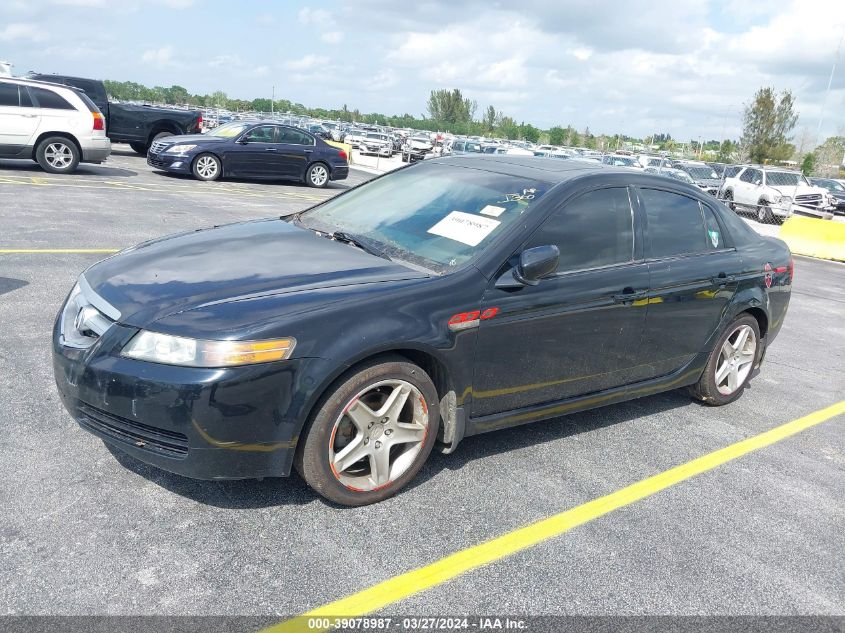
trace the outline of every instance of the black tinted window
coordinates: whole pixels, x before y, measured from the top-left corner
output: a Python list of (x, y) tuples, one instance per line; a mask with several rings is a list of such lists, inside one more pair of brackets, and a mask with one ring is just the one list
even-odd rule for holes
[(707, 239), (706, 248), (716, 250), (722, 249), (726, 248), (725, 239), (720, 225), (712, 209), (702, 203), (700, 206), (704, 216), (705, 226), (707, 234)]
[(739, 178), (741, 181), (750, 183), (751, 181), (752, 183), (753, 175), (753, 170), (749, 169), (745, 169), (747, 170), (743, 171)]
[(31, 97), (28, 89), (24, 86), (19, 86), (20, 104), (21, 107), (35, 107)]
[(18, 87), (16, 84), (4, 83), (0, 83), (0, 106), (7, 106), (18, 107), (19, 105)]
[(657, 258), (692, 253), (698, 253), (709, 249), (701, 209), (697, 200), (679, 194), (651, 189), (642, 189), (639, 194), (646, 210), (648, 229), (651, 247), (651, 257)]
[(295, 130), (285, 131), (280, 128), (280, 132), (284, 132), (284, 142), (289, 144), (306, 145), (313, 145), (314, 141), (312, 137), (306, 133)]
[(59, 95), (49, 90), (35, 87), (29, 87), (30, 93), (35, 100), (38, 107), (43, 108), (54, 109), (75, 110), (69, 102)]
[(560, 251), (559, 271), (563, 272), (627, 262), (633, 260), (633, 241), (632, 214), (627, 188), (609, 188), (587, 193), (570, 202), (551, 216), (532, 238), (529, 246), (556, 245)]

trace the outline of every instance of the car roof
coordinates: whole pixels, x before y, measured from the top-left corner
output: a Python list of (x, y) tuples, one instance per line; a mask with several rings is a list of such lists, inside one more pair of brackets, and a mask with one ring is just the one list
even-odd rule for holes
[(426, 161), (426, 163), (439, 163), (466, 167), (545, 182), (555, 184), (588, 174), (601, 172), (616, 173), (629, 173), (634, 174), (635, 170), (608, 166), (598, 163), (570, 160), (562, 160), (551, 158), (511, 155), (478, 154), (444, 157)]

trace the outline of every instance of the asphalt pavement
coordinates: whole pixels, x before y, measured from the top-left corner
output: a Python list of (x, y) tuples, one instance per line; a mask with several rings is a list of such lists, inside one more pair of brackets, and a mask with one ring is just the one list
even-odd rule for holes
[[(240, 220), (293, 213), (370, 177), (360, 172), (322, 191), (295, 184), (236, 182), (203, 183), (152, 173), (143, 160), (121, 148), (103, 166), (83, 166), (75, 177), (43, 174), (34, 164), (0, 161), (0, 249), (47, 249), (37, 253), (0, 253), (0, 482), (0, 614), (175, 614), (291, 616), (337, 599), (470, 546), (567, 509), (845, 399), (845, 265), (797, 257), (792, 303), (781, 333), (742, 399), (724, 408), (709, 408), (675, 392), (464, 440), (455, 455), (433, 455), (409, 490), (381, 504), (359, 509), (337, 508), (313, 494), (298, 477), (236, 482), (193, 481), (149, 467), (110, 449), (77, 426), (59, 404), (50, 363), (50, 329), (56, 313), (79, 272), (106, 254), (47, 252), (68, 249), (118, 249), (159, 235)], [(845, 417), (840, 416), (602, 517), (537, 546), (390, 605), (388, 614), (777, 615), (845, 615)]]

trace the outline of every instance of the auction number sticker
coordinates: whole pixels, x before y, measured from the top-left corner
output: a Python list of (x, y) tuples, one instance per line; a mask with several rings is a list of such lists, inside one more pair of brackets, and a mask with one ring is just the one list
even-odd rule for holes
[(429, 229), (428, 233), (448, 238), (470, 246), (476, 246), (501, 224), (500, 221), (489, 218), (458, 211), (453, 211), (439, 222)]

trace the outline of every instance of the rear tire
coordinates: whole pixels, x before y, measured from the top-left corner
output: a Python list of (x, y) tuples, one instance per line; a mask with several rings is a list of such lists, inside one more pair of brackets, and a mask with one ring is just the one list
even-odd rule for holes
[(774, 223), (774, 217), (768, 205), (768, 202), (764, 200), (760, 200), (758, 203), (757, 214), (757, 218), (758, 222), (770, 224)]
[(129, 144), (132, 150), (138, 154), (144, 156), (146, 155), (148, 150), (148, 146), (144, 143), (133, 142)]
[(325, 188), (330, 180), (330, 173), (328, 168), (325, 164), (317, 162), (307, 168), (305, 180), (309, 186), (317, 188)]
[(710, 406), (721, 406), (732, 402), (740, 397), (749, 381), (759, 358), (761, 347), (759, 325), (756, 319), (750, 315), (745, 313), (730, 323), (714, 346), (702, 375), (697, 383), (689, 388), (690, 395)]
[(735, 211), (736, 209), (735, 205), (733, 202), (733, 194), (731, 190), (726, 190), (724, 196), (724, 202), (731, 210)]
[(362, 506), (378, 502), (393, 496), (413, 479), (428, 457), (435, 443), (439, 427), (439, 407), (436, 389), (428, 375), (419, 367), (401, 358), (392, 356), (377, 360), (351, 371), (339, 379), (315, 408), (315, 412), (302, 434), (295, 461), (296, 469), (311, 488), (330, 501), (347, 506)]
[(58, 174), (68, 174), (76, 170), (81, 158), (80, 152), (75, 143), (64, 137), (48, 137), (39, 143), (36, 150), (36, 159), (39, 164), (46, 172)]

